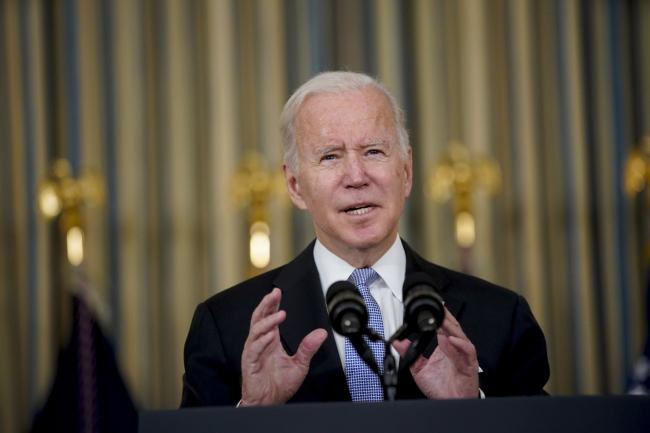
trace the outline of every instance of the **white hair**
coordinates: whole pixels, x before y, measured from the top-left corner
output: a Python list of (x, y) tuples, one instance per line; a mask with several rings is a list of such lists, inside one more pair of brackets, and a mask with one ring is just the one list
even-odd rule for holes
[(409, 143), (408, 133), (405, 127), (405, 120), (403, 112), (395, 99), (379, 81), (367, 75), (360, 73), (340, 71), (330, 71), (318, 74), (306, 82), (296, 90), (286, 103), (281, 114), (281, 129), (284, 151), (284, 162), (292, 171), (297, 172), (299, 167), (295, 129), (295, 118), (304, 102), (310, 95), (323, 93), (338, 94), (370, 87), (377, 89), (388, 99), (392, 112), (402, 158), (407, 158)]

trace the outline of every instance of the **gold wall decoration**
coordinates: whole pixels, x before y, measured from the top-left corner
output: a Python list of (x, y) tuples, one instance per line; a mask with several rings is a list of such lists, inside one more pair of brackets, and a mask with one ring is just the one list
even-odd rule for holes
[(624, 174), (624, 187), (627, 194), (632, 198), (643, 193), (645, 191), (643, 207), (645, 211), (643, 218), (644, 223), (641, 228), (642, 232), (646, 267), (650, 265), (650, 217), (648, 214), (650, 207), (650, 135), (645, 135), (640, 142), (630, 153), (626, 162)]
[(268, 214), (269, 204), (275, 195), (286, 199), (284, 179), (280, 172), (275, 173), (269, 170), (262, 154), (250, 150), (244, 156), (232, 179), (232, 195), (236, 205), (240, 208), (244, 207), (248, 209), (249, 235), (249, 245), (250, 273), (254, 274), (267, 267), (271, 259), (271, 231)]
[(77, 268), (84, 262), (84, 236), (85, 225), (83, 219), (82, 208), (87, 205), (102, 205), (105, 200), (105, 187), (103, 179), (96, 173), (89, 171), (78, 178), (73, 178), (70, 163), (64, 159), (58, 159), (52, 163), (49, 174), (39, 183), (38, 198), (38, 207), (42, 215), (50, 220), (58, 218), (60, 233), (64, 236), (66, 248), (66, 256), (69, 263)]
[(649, 198), (650, 196), (650, 134), (643, 137), (640, 143), (630, 154), (626, 162), (625, 173), (625, 189), (628, 195), (633, 196), (641, 192), (646, 189)]
[(455, 239), (460, 248), (472, 248), (476, 238), (476, 227), (472, 201), (472, 197), (478, 188), (482, 188), (492, 195), (496, 194), (499, 190), (501, 185), (501, 174), (499, 165), (495, 160), (485, 157), (474, 157), (466, 146), (457, 141), (452, 141), (447, 149), (434, 165), (428, 179), (426, 192), (427, 197), (439, 203), (443, 203), (452, 200), (454, 208)]

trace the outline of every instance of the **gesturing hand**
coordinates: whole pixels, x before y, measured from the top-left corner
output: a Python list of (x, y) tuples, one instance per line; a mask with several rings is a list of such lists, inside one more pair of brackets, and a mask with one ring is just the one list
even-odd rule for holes
[[(410, 368), (413, 377), (420, 390), (430, 399), (457, 398), (476, 398), (479, 394), (478, 371), (478, 362), (475, 348), (462, 330), (460, 324), (445, 307), (445, 317), (442, 325), (437, 332), (438, 346), (428, 359), (421, 355)], [(410, 345), (409, 339), (394, 342), (395, 349), (403, 356)]]
[(323, 329), (317, 329), (311, 332), (303, 339), (294, 356), (289, 356), (281, 345), (278, 325), (286, 319), (286, 312), (279, 309), (281, 294), (280, 289), (274, 288), (271, 293), (265, 296), (252, 314), (249, 334), (245, 343), (242, 355), (242, 398), (241, 405), (267, 405), (282, 404), (292, 397), (305, 379), (312, 358), (327, 337), (327, 332)]

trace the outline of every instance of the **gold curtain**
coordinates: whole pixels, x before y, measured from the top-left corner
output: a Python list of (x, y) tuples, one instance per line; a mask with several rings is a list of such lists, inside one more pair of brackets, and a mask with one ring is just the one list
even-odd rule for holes
[[(642, 200), (625, 197), (622, 185), (625, 156), (650, 128), (650, 4), (647, 0), (609, 1), (458, 0), (112, 0), (5, 0), (0, 3), (0, 179), (3, 190), (0, 223), (0, 430), (24, 431), (48, 391), (62, 335), (59, 252), (54, 229), (39, 216), (36, 206), (36, 188), (54, 157), (69, 158), (76, 175), (91, 167), (105, 175), (108, 191), (106, 207), (87, 210), (88, 236), (87, 272), (108, 313), (105, 328), (115, 346), (121, 369), (136, 403), (143, 408), (175, 408), (180, 401), (183, 345), (195, 304), (248, 276), (246, 209), (234, 206), (231, 179), (247, 150), (259, 152), (275, 173), (279, 173), (282, 156), (278, 117), (284, 101), (299, 84), (317, 72), (332, 69), (362, 70), (381, 79), (406, 108), (416, 171), (416, 185), (400, 227), (400, 234), (426, 257), (444, 266), (460, 268), (462, 258), (453, 238), (451, 207), (427, 200), (424, 188), (434, 162), (453, 140), (462, 141), (473, 153), (490, 155), (502, 165), (503, 187), (499, 196), (476, 195), (477, 241), (471, 253), (471, 272), (526, 295), (547, 336), (552, 372), (548, 391), (559, 394), (622, 393), (631, 365), (640, 349), (647, 319), (643, 306), (648, 235), (643, 232)], [(275, 196), (270, 202), (271, 268), (287, 261), (313, 238), (309, 218)]]

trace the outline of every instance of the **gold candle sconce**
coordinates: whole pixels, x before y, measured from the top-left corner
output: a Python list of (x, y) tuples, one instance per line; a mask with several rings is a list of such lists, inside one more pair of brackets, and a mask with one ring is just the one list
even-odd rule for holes
[(83, 206), (103, 205), (105, 201), (105, 184), (103, 178), (90, 170), (78, 178), (73, 178), (70, 163), (64, 159), (57, 159), (52, 164), (47, 176), (40, 181), (38, 189), (38, 207), (42, 215), (49, 220), (58, 219), (60, 232), (65, 240), (67, 261), (74, 267), (80, 266), (84, 260), (85, 225), (83, 219), (82, 210)]
[(491, 195), (495, 195), (501, 188), (501, 172), (498, 164), (494, 159), (483, 157), (473, 157), (468, 148), (458, 141), (453, 141), (435, 164), (428, 178), (426, 190), (427, 197), (438, 203), (453, 202), (454, 210), (454, 225), (456, 242), (462, 248), (468, 249), (474, 245), (476, 237), (476, 227), (472, 201), (472, 197), (478, 188), (483, 188)]
[(259, 152), (249, 151), (244, 156), (232, 179), (232, 195), (237, 208), (247, 208), (248, 212), (249, 232), (249, 257), (252, 275), (268, 266), (271, 259), (271, 228), (269, 223), (268, 212), (269, 204), (274, 195), (282, 196), (285, 189), (284, 180), (282, 173), (274, 173), (268, 169), (263, 156)]
[(640, 194), (645, 190), (645, 201), (642, 206), (646, 214), (643, 215), (642, 233), (645, 237), (645, 258), (646, 262), (650, 267), (650, 218), (647, 214), (650, 210), (650, 135), (645, 135), (636, 147), (632, 150), (626, 161), (624, 173), (624, 188), (628, 196), (632, 198)]

